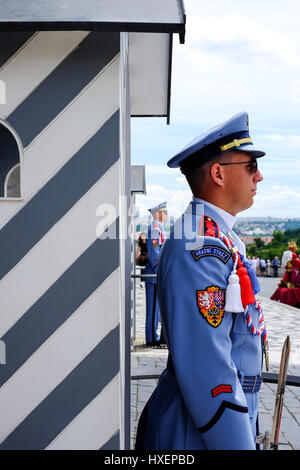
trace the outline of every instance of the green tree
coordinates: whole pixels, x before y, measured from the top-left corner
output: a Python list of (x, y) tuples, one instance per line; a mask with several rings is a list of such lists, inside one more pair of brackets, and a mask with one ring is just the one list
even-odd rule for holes
[(265, 248), (265, 244), (263, 240), (259, 237), (255, 238), (254, 237), (254, 241), (256, 246), (258, 250), (261, 250)]
[(272, 244), (281, 244), (285, 243), (285, 236), (283, 232), (279, 231), (274, 231), (273, 234), (273, 240), (269, 243), (275, 242)]
[(254, 238), (254, 243), (247, 245), (246, 249), (247, 255), (251, 257), (256, 256), (261, 259), (262, 258), (266, 260), (269, 259), (272, 261), (277, 255), (280, 261), (281, 260), (283, 252), (287, 250), (289, 240), (290, 241), (296, 241), (298, 248), (298, 254), (300, 251), (300, 228), (290, 229), (284, 232), (278, 231), (274, 231), (272, 240), (266, 245), (260, 237)]

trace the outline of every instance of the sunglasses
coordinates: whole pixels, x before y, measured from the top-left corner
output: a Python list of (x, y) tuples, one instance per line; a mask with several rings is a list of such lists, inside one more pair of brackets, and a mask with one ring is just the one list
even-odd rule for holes
[(255, 158), (250, 161), (244, 162), (236, 162), (220, 163), (220, 166), (230, 165), (234, 165), (247, 164), (247, 168), (248, 167), (251, 174), (253, 174), (257, 172), (258, 168), (258, 166), (256, 158)]

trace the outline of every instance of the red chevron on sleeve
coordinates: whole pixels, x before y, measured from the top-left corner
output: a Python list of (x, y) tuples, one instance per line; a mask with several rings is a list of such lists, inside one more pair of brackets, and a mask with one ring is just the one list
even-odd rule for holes
[(231, 385), (222, 384), (218, 385), (218, 386), (211, 390), (212, 397), (215, 397), (222, 393), (232, 393), (232, 389)]

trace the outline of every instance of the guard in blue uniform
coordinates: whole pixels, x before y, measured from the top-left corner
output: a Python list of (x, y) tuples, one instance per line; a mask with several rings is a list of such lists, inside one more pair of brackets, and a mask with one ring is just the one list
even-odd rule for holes
[[(147, 244), (148, 260), (143, 274), (157, 274), (157, 270), (161, 249), (166, 237), (166, 235), (163, 227), (163, 223), (167, 218), (167, 205), (165, 201), (157, 206), (149, 209), (153, 219), (151, 224), (148, 229)], [(157, 294), (157, 282), (156, 278), (145, 278), (146, 292), (146, 324), (145, 329), (147, 346), (157, 346), (166, 341), (161, 336), (160, 338), (157, 331), (160, 317), (160, 313)]]
[(256, 449), (258, 399), (263, 361), (263, 351), (267, 344), (265, 324), (261, 306), (256, 300), (255, 295), (259, 290), (259, 284), (254, 271), (246, 261), (244, 244), (232, 230), (236, 214), (252, 205), (258, 181), (263, 179), (257, 167), (257, 159), (266, 153), (255, 149), (249, 135), (248, 114), (243, 112), (200, 136), (167, 163), (169, 167), (180, 167), (187, 179), (194, 196), (185, 213), (177, 220), (171, 233), (162, 250), (158, 270), (158, 294), (163, 325), (169, 352), (167, 368), (162, 374), (158, 384), (141, 415), (137, 433), (136, 450)]

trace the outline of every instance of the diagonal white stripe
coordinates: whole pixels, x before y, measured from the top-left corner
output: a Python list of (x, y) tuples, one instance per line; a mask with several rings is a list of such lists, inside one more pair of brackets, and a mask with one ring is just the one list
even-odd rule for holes
[(6, 98), (7, 103), (1, 105), (1, 117), (5, 118), (17, 108), (30, 94), (79, 44), (89, 33), (84, 31), (43, 31), (36, 34), (18, 51), (16, 55), (7, 62), (0, 71), (0, 80), (4, 81), (6, 85)]
[[(94, 135), (119, 107), (119, 55), (104, 69), (97, 76), (37, 137), (24, 152), (24, 162), (22, 174), (22, 187), (27, 201), (37, 193), (78, 150)], [(0, 230), (24, 205), (24, 201), (6, 201), (1, 204), (0, 221)]]
[(119, 428), (119, 408), (115, 405), (119, 403), (119, 373), (88, 406), (54, 439), (46, 449), (47, 450), (97, 450), (102, 447)]
[[(97, 345), (110, 331), (118, 325), (119, 315), (118, 296), (114, 294), (119, 291), (119, 269), (116, 269), (104, 282), (77, 310), (26, 362), (0, 389), (0, 414), (1, 418), (0, 437), (0, 443), (22, 422), (29, 413), (41, 403), (46, 397)], [(20, 400), (20, 389), (23, 393)]]
[[(1, 310), (6, 313), (0, 316), (0, 339), (13, 325), (69, 267), (97, 238), (96, 229), (100, 218), (95, 214), (100, 203), (109, 203), (117, 210), (109, 224), (109, 226), (118, 215), (118, 189), (119, 165), (117, 161), (94, 186), (73, 206), (69, 212), (52, 227), (46, 234), (0, 282)], [(13, 286), (14, 292), (18, 292), (18, 295), (11, 296), (11, 286)]]

